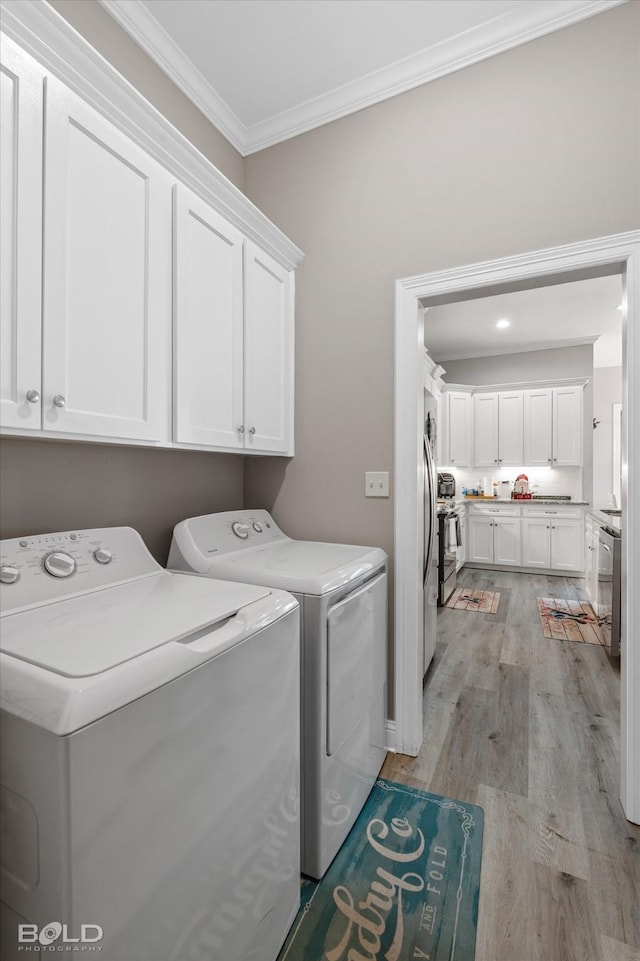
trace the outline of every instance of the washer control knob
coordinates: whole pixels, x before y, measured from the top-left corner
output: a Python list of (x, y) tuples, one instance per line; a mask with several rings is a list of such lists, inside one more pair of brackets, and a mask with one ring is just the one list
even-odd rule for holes
[(76, 561), (69, 554), (62, 552), (54, 552), (47, 555), (44, 560), (44, 567), (47, 572), (54, 577), (63, 578), (70, 576), (76, 571)]
[(18, 581), (20, 577), (20, 570), (13, 566), (8, 565), (0, 567), (0, 582), (6, 584), (12, 584)]
[(242, 539), (247, 539), (249, 535), (249, 529), (248, 525), (241, 522), (234, 522), (232, 525), (232, 530), (234, 534), (238, 537)]
[(105, 565), (111, 563), (113, 557), (112, 553), (107, 549), (103, 548), (99, 548), (94, 551), (93, 556), (96, 562)]
[(254, 530), (259, 533), (263, 531), (263, 525), (259, 522), (257, 521), (252, 524)]

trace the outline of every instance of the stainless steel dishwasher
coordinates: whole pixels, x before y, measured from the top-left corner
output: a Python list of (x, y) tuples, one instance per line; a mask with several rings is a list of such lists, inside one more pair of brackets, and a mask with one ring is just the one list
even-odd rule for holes
[(620, 656), (621, 596), (621, 537), (619, 532), (607, 527), (600, 527), (598, 534), (598, 571), (596, 612), (601, 624), (607, 649), (612, 658)]

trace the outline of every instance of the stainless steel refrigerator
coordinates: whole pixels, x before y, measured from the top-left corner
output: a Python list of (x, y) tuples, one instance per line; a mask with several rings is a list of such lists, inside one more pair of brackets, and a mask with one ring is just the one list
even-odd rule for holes
[(423, 675), (427, 670), (435, 652), (438, 591), (438, 553), (437, 538), (438, 534), (436, 449), (437, 433), (437, 402), (431, 393), (425, 389), (424, 394), (424, 433), (423, 456), (424, 498), (423, 590), (424, 625), (423, 630)]

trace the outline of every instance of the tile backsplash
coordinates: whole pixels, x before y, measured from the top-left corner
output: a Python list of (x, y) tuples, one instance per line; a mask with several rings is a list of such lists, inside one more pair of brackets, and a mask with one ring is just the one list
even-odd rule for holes
[(470, 489), (477, 488), (479, 482), (486, 480), (487, 486), (485, 493), (491, 493), (493, 481), (509, 481), (512, 485), (518, 475), (522, 473), (526, 474), (529, 480), (529, 488), (532, 493), (544, 495), (568, 495), (575, 500), (583, 500), (583, 491), (582, 468), (576, 467), (536, 468), (503, 468), (489, 472), (480, 468), (458, 469), (447, 467), (443, 469), (453, 474), (456, 480), (456, 493), (461, 494), (463, 486)]

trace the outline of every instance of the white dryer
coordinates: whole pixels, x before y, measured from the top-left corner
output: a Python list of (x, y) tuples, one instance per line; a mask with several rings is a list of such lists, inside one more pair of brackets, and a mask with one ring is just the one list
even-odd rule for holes
[(104, 961), (176, 961), (204, 957), (213, 961), (274, 961), (299, 905), (299, 609), (294, 598), (279, 590), (168, 573), (153, 560), (137, 533), (128, 527), (54, 534), (1, 542), (1, 787), (2, 839), (0, 869), (4, 959), (23, 958), (31, 951), (97, 950)]
[(302, 872), (313, 878), (322, 877), (342, 844), (368, 796), (385, 757), (387, 598), (386, 553), (378, 548), (292, 540), (279, 529), (268, 512), (247, 510), (207, 515), (186, 520), (175, 526), (168, 564), (169, 568), (288, 590), (295, 595), (302, 608)]

